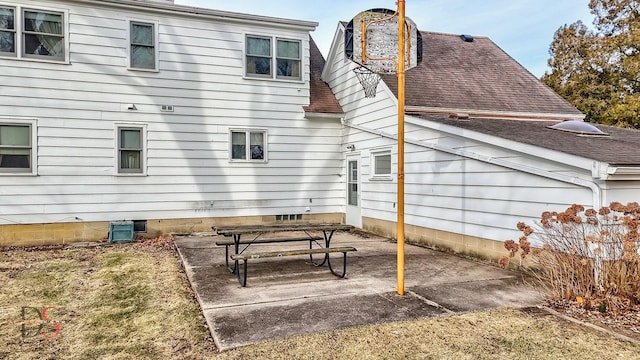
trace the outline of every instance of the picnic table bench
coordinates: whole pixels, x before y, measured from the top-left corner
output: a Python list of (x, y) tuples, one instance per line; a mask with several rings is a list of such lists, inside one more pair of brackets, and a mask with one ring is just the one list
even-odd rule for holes
[[(251, 259), (305, 255), (309, 255), (312, 264), (316, 266), (327, 264), (331, 273), (341, 278), (346, 276), (347, 252), (358, 251), (353, 247), (331, 247), (330, 244), (335, 231), (348, 231), (352, 229), (351, 225), (337, 224), (287, 224), (285, 225), (254, 225), (234, 226), (212, 227), (220, 235), (234, 238), (215, 241), (217, 246), (225, 246), (225, 264), (228, 271), (236, 274), (241, 285), (245, 288), (247, 280), (247, 262)], [(250, 246), (256, 244), (281, 243), (295, 242), (299, 241), (309, 241), (309, 248), (261, 252), (246, 252)], [(332, 267), (329, 253), (343, 253), (343, 264), (341, 272), (336, 272)], [(267, 234), (294, 232), (304, 232), (306, 236), (298, 237), (262, 237)], [(322, 263), (313, 261), (313, 255), (323, 255)], [(323, 236), (316, 236), (311, 234), (312, 231), (321, 231)], [(251, 239), (242, 239), (242, 235), (252, 235)], [(234, 253), (230, 254), (229, 246), (233, 246)], [(229, 264), (231, 259), (234, 263), (233, 268)], [(241, 270), (239, 265), (239, 261), (243, 262)]]

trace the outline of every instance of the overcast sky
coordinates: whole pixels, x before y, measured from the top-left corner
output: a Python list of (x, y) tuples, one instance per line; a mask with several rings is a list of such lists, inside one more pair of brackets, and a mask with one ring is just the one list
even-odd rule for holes
[[(563, 25), (572, 23), (579, 20), (590, 26), (593, 20), (588, 7), (589, 0), (406, 0), (406, 15), (415, 22), (419, 30), (457, 34), (467, 34), (488, 37), (521, 64), (539, 78), (547, 71), (548, 50), (556, 30)], [(396, 9), (395, 0), (270, 0), (175, 0), (176, 4), (202, 7), (212, 9), (319, 22), (318, 28), (311, 34), (322, 52), (326, 56), (339, 21), (348, 21), (361, 11), (373, 8)]]

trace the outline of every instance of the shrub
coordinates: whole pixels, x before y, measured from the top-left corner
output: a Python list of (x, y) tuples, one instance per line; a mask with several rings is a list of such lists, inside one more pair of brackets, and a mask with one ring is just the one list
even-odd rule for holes
[[(605, 310), (640, 304), (640, 258), (639, 247), (640, 207), (637, 203), (621, 204), (613, 201), (609, 206), (598, 210), (585, 208), (575, 204), (562, 212), (544, 212), (534, 228), (521, 222), (517, 228), (524, 233), (518, 241), (508, 240), (503, 243), (509, 254), (499, 260), (499, 264), (504, 267), (508, 266), (511, 260), (519, 254), (520, 259), (530, 258), (529, 267), (548, 288), (551, 299), (561, 299), (574, 300), (586, 307), (593, 306)], [(532, 248), (532, 240), (536, 246)]]

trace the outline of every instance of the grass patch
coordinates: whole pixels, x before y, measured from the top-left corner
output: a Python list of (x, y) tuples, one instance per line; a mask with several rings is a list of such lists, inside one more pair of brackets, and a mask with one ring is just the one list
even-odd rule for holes
[[(640, 347), (557, 318), (507, 309), (338, 330), (259, 344), (223, 353), (215, 353), (199, 308), (193, 298), (185, 275), (172, 249), (129, 244), (124, 245), (68, 250), (34, 251), (16, 250), (0, 252), (0, 339), (4, 340), (0, 350), (0, 358), (17, 359), (343, 359), (628, 359), (640, 359)], [(25, 324), (31, 335), (22, 337), (20, 321), (22, 306), (28, 307), (29, 320), (37, 320), (37, 311), (50, 306), (40, 336), (37, 322)], [(54, 323), (62, 326), (59, 335), (50, 339), (43, 337), (55, 333)]]
[[(199, 308), (192, 298), (189, 285), (172, 249), (145, 247), (135, 244), (68, 250), (42, 251), (19, 250), (0, 252), (0, 281), (3, 285), (0, 291), (0, 339), (6, 340), (7, 345), (0, 349), (0, 358), (23, 359), (43, 358), (68, 359), (141, 359), (202, 358), (211, 345)], [(37, 312), (45, 307), (52, 307), (48, 312), (49, 322), (40, 320)], [(28, 307), (26, 323), (22, 322), (22, 307)], [(23, 323), (29, 332), (25, 338), (21, 331)], [(61, 327), (59, 334), (51, 339), (55, 333), (55, 324)]]

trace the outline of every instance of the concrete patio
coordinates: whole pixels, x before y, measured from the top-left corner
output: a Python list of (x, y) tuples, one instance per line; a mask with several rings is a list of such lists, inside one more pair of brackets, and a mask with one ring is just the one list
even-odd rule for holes
[[(249, 260), (247, 287), (241, 287), (236, 277), (225, 269), (224, 246), (216, 246), (214, 241), (223, 237), (212, 234), (201, 234), (176, 238), (175, 242), (216, 344), (221, 351), (264, 341), (341, 328), (386, 322), (408, 320), (505, 306), (522, 307), (537, 305), (542, 301), (538, 292), (524, 282), (520, 274), (478, 262), (412, 245), (405, 245), (405, 296), (397, 296), (396, 244), (382, 237), (339, 232), (334, 235), (332, 246), (352, 246), (359, 250), (348, 254), (347, 278), (340, 279), (330, 273), (326, 267), (313, 267), (306, 256)], [(261, 251), (309, 247), (306, 242), (259, 245)], [(335, 266), (339, 267), (341, 254), (336, 254)]]

